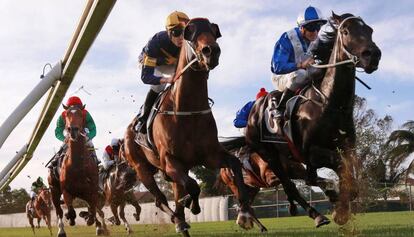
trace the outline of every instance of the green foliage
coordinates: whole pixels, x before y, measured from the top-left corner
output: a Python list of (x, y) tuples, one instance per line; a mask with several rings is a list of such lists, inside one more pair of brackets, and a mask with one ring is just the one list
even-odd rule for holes
[(198, 166), (191, 169), (191, 172), (195, 175), (197, 179), (201, 181), (200, 186), (202, 192), (201, 195), (202, 197), (211, 196), (216, 196), (221, 194), (219, 189), (218, 191), (214, 186), (218, 178), (218, 171), (208, 169), (202, 166)]
[(25, 212), (25, 208), (26, 204), (30, 199), (29, 195), (26, 190), (22, 188), (18, 189), (12, 189), (8, 185), (4, 190), (0, 192), (0, 214), (5, 214), (16, 213)]

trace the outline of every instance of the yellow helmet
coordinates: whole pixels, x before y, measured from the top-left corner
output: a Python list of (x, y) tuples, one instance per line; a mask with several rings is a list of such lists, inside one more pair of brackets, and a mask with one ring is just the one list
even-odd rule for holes
[(167, 16), (165, 25), (167, 30), (170, 30), (178, 26), (178, 25), (182, 25), (184, 28), (184, 26), (189, 20), (189, 18), (185, 13), (177, 11), (175, 11), (173, 12)]

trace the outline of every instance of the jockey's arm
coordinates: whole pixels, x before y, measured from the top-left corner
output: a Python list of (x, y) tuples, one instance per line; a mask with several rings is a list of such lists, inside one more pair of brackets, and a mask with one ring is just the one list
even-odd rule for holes
[(298, 70), (296, 62), (294, 60), (294, 52), (293, 47), (291, 43), (286, 34), (285, 32), (280, 39), (276, 42), (272, 59), (272, 66), (271, 68), (273, 73), (280, 75), (281, 74), (285, 74)]
[(59, 116), (58, 120), (57, 121), (57, 125), (55, 129), (55, 137), (61, 141), (63, 142), (65, 138), (64, 133), (63, 134), (65, 127), (65, 122), (62, 117), (63, 116)]
[(107, 169), (115, 162), (111, 159), (111, 155), (110, 153), (112, 152), (112, 148), (109, 146), (108, 145), (105, 149), (101, 159), (104, 169), (108, 170)]
[(94, 121), (92, 117), (89, 112), (87, 112), (86, 117), (86, 128), (88, 128), (89, 132), (87, 135), (88, 135), (89, 140), (92, 140), (96, 135), (96, 126)]

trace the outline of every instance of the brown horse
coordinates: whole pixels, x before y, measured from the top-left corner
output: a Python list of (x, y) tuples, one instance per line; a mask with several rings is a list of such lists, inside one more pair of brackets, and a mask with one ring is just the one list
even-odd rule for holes
[[(250, 204), (252, 204), (256, 196), (260, 190), (260, 188), (270, 188), (272, 187), (277, 189), (281, 182), (280, 180), (270, 168), (268, 163), (261, 158), (257, 153), (251, 152), (245, 147), (230, 150), (230, 152), (239, 157), (246, 156), (250, 165), (243, 167), (244, 171), (244, 181), (247, 186)], [(304, 180), (307, 176), (306, 170), (302, 164), (291, 159), (285, 159), (288, 157), (281, 157), (283, 160), (283, 167), (290, 179), (299, 179)], [(225, 185), (230, 188), (233, 194), (238, 197), (238, 191), (231, 172), (228, 168), (222, 168), (219, 175), (221, 179), (218, 179), (215, 186), (220, 189), (220, 182), (224, 182)], [(317, 179), (318, 186), (329, 196), (333, 195), (330, 193), (334, 191), (327, 189), (333, 186), (333, 181), (319, 177)], [(293, 216), (297, 215), (297, 207), (292, 198), (288, 196), (287, 198), (289, 202), (289, 213)], [(256, 223), (262, 232), (267, 231), (266, 227), (259, 221)], [(254, 212), (252, 212), (253, 216)]]
[[(176, 225), (176, 231), (188, 235), (189, 225), (185, 222), (183, 198), (187, 193), (189, 198), (185, 198), (192, 213), (196, 214), (200, 213), (199, 199), (200, 189), (196, 181), (189, 176), (189, 171), (192, 167), (202, 165), (208, 168), (215, 169), (227, 167), (232, 169), (240, 194), (241, 210), (239, 214), (238, 224), (244, 228), (251, 228), (252, 224), (249, 213), (250, 209), (247, 192), (243, 180), (239, 161), (218, 143), (216, 124), (209, 105), (207, 80), (209, 75), (209, 70), (213, 69), (219, 64), (220, 48), (216, 41), (221, 35), (217, 25), (210, 23), (206, 18), (196, 18), (189, 21), (184, 31), (184, 42), (182, 46), (176, 71), (175, 82), (167, 92), (163, 94), (160, 106), (155, 117), (152, 130), (148, 132), (153, 139), (156, 151), (154, 152), (142, 146), (137, 145), (134, 141), (135, 134), (133, 130), (134, 121), (128, 126), (125, 136), (125, 154), (128, 161), (135, 169), (140, 180), (156, 198), (156, 206), (168, 214)], [(176, 207), (175, 212), (169, 207), (165, 196), (158, 187), (153, 176), (160, 169), (172, 183)]]
[(69, 107), (64, 106), (66, 111), (65, 124), (65, 129), (68, 135), (65, 141), (68, 147), (65, 155), (60, 166), (60, 172), (59, 177), (55, 176), (51, 169), (49, 172), (48, 181), (51, 189), (53, 202), (56, 210), (56, 214), (58, 218), (58, 237), (63, 237), (67, 235), (64, 230), (63, 217), (63, 211), (60, 205), (60, 196), (63, 194), (64, 201), (69, 211), (65, 215), (71, 226), (75, 225), (76, 213), (72, 204), (73, 200), (77, 197), (85, 200), (88, 204), (88, 212), (87, 225), (91, 225), (95, 223), (97, 236), (104, 233), (100, 223), (96, 217), (96, 207), (98, 199), (98, 170), (97, 165), (86, 145), (86, 134), (84, 133), (85, 121), (83, 113), (84, 107), (73, 106)]
[[(307, 181), (312, 184), (316, 182), (316, 168), (326, 167), (333, 169), (339, 176), (339, 193), (333, 216), (336, 223), (345, 224), (350, 217), (349, 208), (349, 202), (356, 197), (355, 167), (358, 163), (355, 156), (355, 130), (353, 120), (353, 108), (355, 92), (355, 67), (362, 67), (367, 73), (371, 73), (377, 69), (381, 55), (381, 52), (372, 40), (373, 31), (361, 18), (348, 14), (339, 16), (333, 13), (332, 18), (337, 25), (335, 34), (336, 40), (330, 57), (327, 71), (321, 82), (306, 90), (303, 95), (307, 99), (301, 101), (292, 114), (290, 121), (294, 146), (291, 150), (294, 155), (294, 159), (307, 165)], [(287, 147), (270, 143), (260, 143), (260, 126), (265, 108), (269, 102), (269, 95), (266, 99), (257, 101), (250, 115), (246, 135), (246, 139), (249, 146), (268, 162), (272, 170), (277, 174), (281, 181), (286, 193), (299, 203), (315, 221), (316, 227), (325, 224), (327, 219), (310, 206), (300, 195), (294, 184), (290, 180), (288, 175), (283, 168), (283, 156), (291, 155), (282, 151)]]
[(51, 195), (49, 189), (43, 188), (36, 197), (33, 204), (34, 208), (34, 213), (30, 210), (31, 206), (31, 201), (29, 201), (26, 205), (26, 213), (33, 232), (35, 234), (33, 219), (37, 218), (37, 228), (40, 228), (40, 222), (43, 218), (50, 232), (51, 237), (52, 236), (51, 219), (51, 210), (52, 206)]
[[(137, 181), (136, 178), (136, 172), (130, 167), (126, 161), (120, 161), (122, 162), (117, 162), (110, 172), (108, 177), (104, 180), (104, 200), (99, 201), (98, 209), (102, 210), (105, 203), (109, 204), (112, 212), (114, 216), (108, 219), (115, 225), (120, 225), (120, 221), (119, 217), (121, 218), (128, 233), (129, 234), (133, 232), (131, 227), (125, 217), (124, 209), (127, 203), (128, 203), (134, 206), (136, 213), (132, 214), (138, 222), (141, 210), (141, 208), (133, 192), (133, 188)], [(119, 208), (119, 216), (118, 213), (118, 206)]]

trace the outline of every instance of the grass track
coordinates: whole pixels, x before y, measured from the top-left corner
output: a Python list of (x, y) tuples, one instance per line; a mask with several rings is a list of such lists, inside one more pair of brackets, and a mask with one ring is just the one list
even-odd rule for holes
[[(241, 230), (235, 223), (235, 221), (219, 222), (195, 223), (191, 224), (190, 232), (191, 236), (223, 236), (227, 237), (244, 236), (256, 236), (265, 237), (269, 236), (288, 237), (309, 237), (354, 236), (388, 236), (397, 237), (414, 236), (414, 212), (389, 212), (385, 213), (377, 213), (359, 214), (353, 218), (352, 222), (343, 227), (337, 225), (332, 223), (326, 226), (317, 229), (313, 227), (313, 221), (307, 217), (296, 217), (274, 218), (260, 219), (269, 231), (265, 234), (260, 234), (257, 228), (249, 231)], [(133, 225), (134, 234), (130, 235), (131, 237), (140, 236), (181, 236), (174, 232), (174, 226), (171, 224), (164, 224), (160, 225)], [(0, 237), (24, 237), (22, 236), (34, 237), (30, 228), (0, 228)], [(91, 237), (95, 236), (95, 231), (94, 227), (74, 226), (76, 227), (65, 227), (68, 237), (74, 236)], [(122, 226), (110, 226), (111, 236), (128, 236)], [(50, 237), (47, 228), (43, 227), (39, 230), (36, 230), (36, 237)], [(58, 229), (53, 228), (54, 237)]]

